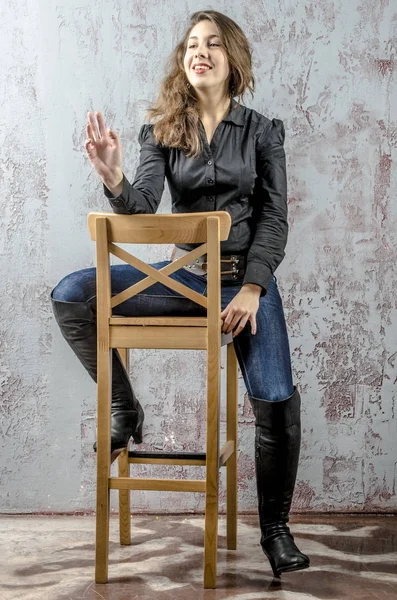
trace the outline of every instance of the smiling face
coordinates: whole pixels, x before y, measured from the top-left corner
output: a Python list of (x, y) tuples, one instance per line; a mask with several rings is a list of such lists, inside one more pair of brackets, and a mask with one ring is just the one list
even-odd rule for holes
[(196, 90), (208, 90), (211, 88), (228, 90), (227, 82), (229, 75), (229, 65), (227, 55), (219, 36), (219, 29), (215, 24), (208, 20), (202, 20), (194, 26), (190, 32), (187, 42), (186, 52), (184, 58), (184, 69), (189, 82)]

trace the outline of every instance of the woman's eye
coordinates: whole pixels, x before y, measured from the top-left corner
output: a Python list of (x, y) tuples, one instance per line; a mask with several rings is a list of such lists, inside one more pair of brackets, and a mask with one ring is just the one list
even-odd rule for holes
[[(208, 44), (211, 46), (219, 47), (220, 45), (221, 44), (213, 43)], [(191, 49), (196, 47), (196, 44), (191, 44), (193, 45), (189, 45), (188, 48)]]

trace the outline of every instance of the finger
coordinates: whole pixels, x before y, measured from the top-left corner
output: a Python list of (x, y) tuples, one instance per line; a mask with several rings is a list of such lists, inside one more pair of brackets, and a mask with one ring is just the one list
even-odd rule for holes
[(230, 310), (230, 306), (228, 304), (222, 312), (221, 312), (220, 316), (222, 320), (224, 320), (226, 319), (228, 315)]
[(86, 126), (86, 135), (87, 139), (91, 139), (91, 140), (94, 144), (96, 140), (95, 139), (91, 124), (89, 122)]
[(99, 138), (99, 134), (94, 116), (92, 112), (88, 112), (88, 120), (90, 128), (91, 136), (90, 134), (91, 140), (92, 138), (94, 142), (97, 142)]
[(226, 316), (222, 321), (222, 325), (221, 329), (223, 333), (227, 333), (228, 330), (230, 326), (232, 318), (232, 314), (229, 318), (228, 322)]
[(86, 152), (90, 155), (94, 152), (95, 148), (95, 146), (90, 138), (85, 141), (85, 148)]
[(96, 145), (92, 138), (92, 133), (91, 128), (88, 124), (86, 127), (86, 134), (85, 149), (87, 153), (91, 156), (95, 151), (96, 153)]
[(104, 119), (100, 111), (97, 111), (96, 114), (99, 130), (100, 136), (103, 137), (106, 133), (106, 131)]
[(233, 337), (236, 337), (240, 333), (242, 332), (246, 325), (248, 320), (248, 316), (245, 316), (241, 318), (237, 328), (236, 329), (233, 333)]
[(91, 125), (88, 123), (86, 126), (86, 138), (91, 140), (91, 142), (94, 142), (94, 136), (93, 134)]
[(232, 300), (221, 312), (221, 317), (222, 319), (227, 317), (227, 315), (231, 312), (229, 311), (233, 311), (232, 304)]
[(231, 325), (233, 321), (236, 317), (235, 312), (232, 308), (228, 309), (228, 310), (224, 319), (223, 331), (226, 333), (230, 330)]
[(251, 326), (251, 331), (252, 335), (255, 335), (257, 330), (256, 317), (257, 316), (253, 315), (249, 317), (249, 319)]
[(233, 318), (229, 326), (227, 327), (226, 332), (227, 333), (229, 333), (235, 329), (241, 318), (243, 318), (243, 316), (241, 314), (235, 313)]
[(119, 140), (118, 134), (114, 131), (110, 129), (108, 129), (108, 134), (111, 140), (116, 144), (118, 144)]
[(221, 315), (220, 315), (222, 319), (226, 316), (229, 310), (229, 306), (231, 305), (227, 305), (224, 309), (225, 310), (221, 311)]

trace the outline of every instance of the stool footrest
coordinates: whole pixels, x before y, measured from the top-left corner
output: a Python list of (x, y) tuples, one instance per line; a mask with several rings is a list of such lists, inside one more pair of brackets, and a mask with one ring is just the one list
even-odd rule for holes
[(139, 451), (128, 451), (128, 459), (130, 464), (164, 464), (201, 466), (205, 466), (206, 462), (206, 453), (186, 452), (161, 452)]
[(142, 458), (166, 458), (187, 459), (206, 460), (206, 452), (199, 453), (193, 452), (166, 452), (136, 451), (128, 451), (129, 458), (135, 458), (133, 457)]
[(110, 477), (108, 481), (109, 483), (109, 489), (128, 490), (176, 491), (185, 492), (198, 492), (205, 493), (206, 489), (206, 480), (185, 480), (163, 479), (146, 479), (144, 478), (136, 479), (128, 477)]

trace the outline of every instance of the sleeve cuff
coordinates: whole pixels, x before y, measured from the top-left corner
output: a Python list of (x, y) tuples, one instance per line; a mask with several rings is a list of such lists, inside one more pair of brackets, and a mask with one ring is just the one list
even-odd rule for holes
[(111, 206), (115, 212), (122, 211), (120, 212), (125, 212), (126, 210), (125, 198), (127, 197), (127, 187), (129, 183), (127, 179), (123, 173), (123, 177), (122, 184), (123, 184), (122, 191), (120, 195), (116, 197), (114, 197), (111, 191), (107, 188), (105, 184), (103, 184), (103, 190), (105, 195), (108, 199)]
[(265, 295), (268, 287), (273, 277), (273, 273), (269, 267), (262, 263), (249, 261), (248, 263), (243, 282), (243, 285), (251, 283), (258, 285), (262, 287), (262, 291), (261, 296)]
[[(111, 199), (115, 199), (115, 198), (111, 191), (107, 188), (105, 184), (103, 184), (104, 193), (107, 198)], [(124, 195), (127, 180), (124, 174), (123, 173), (122, 185), (123, 183), (122, 191), (120, 195), (116, 198), (118, 198)]]
[(104, 183), (103, 184), (103, 189), (105, 196), (109, 199), (114, 199), (114, 197), (110, 190), (108, 189)]

